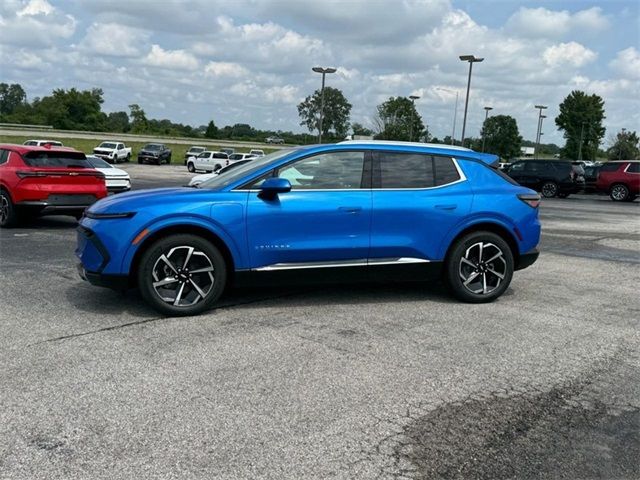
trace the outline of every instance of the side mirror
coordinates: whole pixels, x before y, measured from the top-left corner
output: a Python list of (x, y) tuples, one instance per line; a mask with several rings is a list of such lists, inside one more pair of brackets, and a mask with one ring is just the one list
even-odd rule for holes
[(265, 180), (262, 184), (260, 188), (259, 197), (264, 198), (272, 198), (276, 197), (280, 193), (285, 193), (291, 191), (291, 186), (290, 181), (284, 178), (273, 177)]

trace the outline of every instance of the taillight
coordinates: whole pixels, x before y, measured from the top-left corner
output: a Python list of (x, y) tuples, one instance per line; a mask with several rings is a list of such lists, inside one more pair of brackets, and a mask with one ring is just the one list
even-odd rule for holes
[(35, 177), (46, 177), (47, 173), (46, 172), (38, 171), (16, 171), (16, 175), (20, 178)]
[(520, 200), (524, 202), (534, 209), (538, 207), (540, 203), (541, 197), (537, 194), (518, 194), (517, 196)]

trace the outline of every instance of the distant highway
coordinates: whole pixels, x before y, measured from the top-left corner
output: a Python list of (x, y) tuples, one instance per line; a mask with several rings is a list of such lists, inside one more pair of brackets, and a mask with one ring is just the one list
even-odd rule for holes
[(145, 142), (164, 141), (162, 142), (184, 145), (201, 145), (205, 146), (209, 145), (226, 146), (242, 148), (262, 148), (279, 149), (286, 148), (291, 145), (276, 145), (257, 142), (247, 142), (224, 140), (215, 140), (198, 138), (155, 136), (112, 133), (98, 132), (77, 131), (10, 128), (0, 128), (0, 136), (26, 136), (35, 139), (48, 139), (71, 138), (95, 140), (99, 141), (114, 140)]

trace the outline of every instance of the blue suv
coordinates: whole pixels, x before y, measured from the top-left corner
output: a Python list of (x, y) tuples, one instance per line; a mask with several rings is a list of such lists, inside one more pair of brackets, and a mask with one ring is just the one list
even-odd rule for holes
[(286, 282), (365, 280), (394, 277), (406, 280), (444, 279), (458, 299), (468, 302), (488, 302), (500, 296), (508, 287), (514, 271), (531, 265), (537, 259), (540, 225), (538, 218), (539, 194), (519, 185), (496, 169), (497, 157), (446, 145), (372, 141), (354, 141), (285, 149), (247, 163), (201, 184), (198, 188), (170, 188), (131, 192), (103, 199), (89, 208), (78, 226), (79, 275), (93, 284), (121, 289), (137, 286), (145, 300), (158, 311), (170, 315), (194, 315), (212, 307), (228, 285)]

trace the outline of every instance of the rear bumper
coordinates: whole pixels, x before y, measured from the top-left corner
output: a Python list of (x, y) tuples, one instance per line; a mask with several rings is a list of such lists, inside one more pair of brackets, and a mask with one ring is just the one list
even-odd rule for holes
[(521, 270), (526, 268), (530, 266), (536, 262), (539, 256), (539, 249), (535, 248), (525, 253), (520, 255), (517, 262), (515, 266), (515, 270)]
[(33, 200), (17, 202), (16, 206), (38, 211), (41, 214), (48, 214), (66, 212), (82, 212), (98, 200), (98, 196), (87, 194), (82, 194), (72, 195), (50, 195), (46, 200)]

